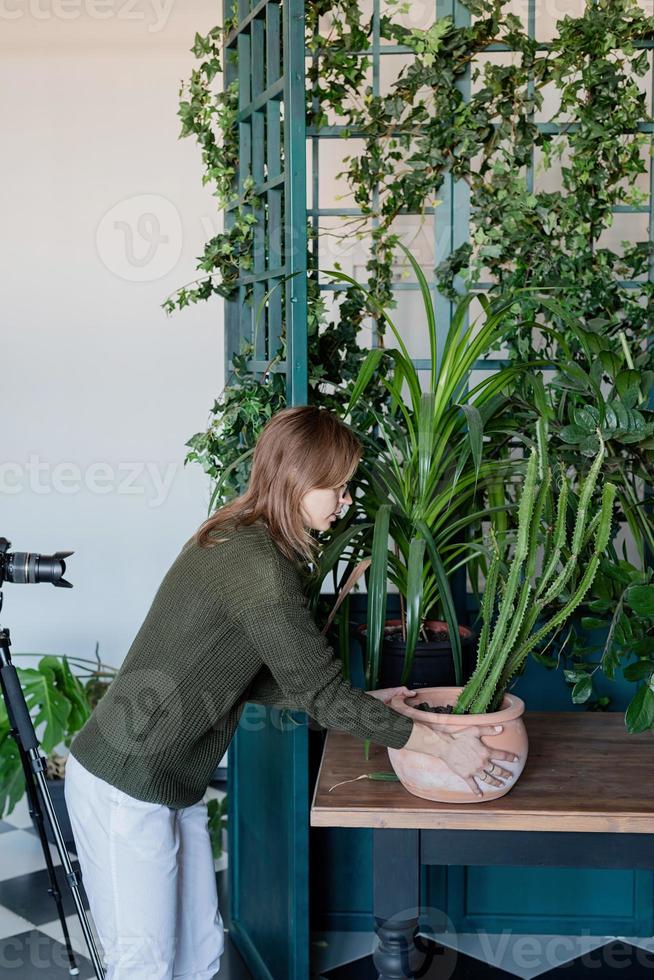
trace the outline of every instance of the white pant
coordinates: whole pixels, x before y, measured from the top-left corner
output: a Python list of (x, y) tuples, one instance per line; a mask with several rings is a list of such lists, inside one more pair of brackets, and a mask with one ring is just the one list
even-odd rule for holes
[(214, 866), (207, 823), (207, 804), (202, 802), (179, 810), (135, 799), (91, 773), (71, 754), (66, 763), (65, 794), (83, 881), (95, 926), (105, 954), (106, 980), (211, 980), (220, 969), (220, 958), (224, 949), (224, 926), (219, 910)]

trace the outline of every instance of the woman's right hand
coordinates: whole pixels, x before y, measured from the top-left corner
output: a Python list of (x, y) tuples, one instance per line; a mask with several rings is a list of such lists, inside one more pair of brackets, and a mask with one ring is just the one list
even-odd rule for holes
[(500, 766), (494, 760), (518, 761), (514, 753), (488, 746), (482, 741), (482, 737), (498, 735), (504, 726), (471, 726), (451, 733), (445, 726), (440, 727), (414, 722), (414, 728), (405, 748), (424, 752), (442, 759), (452, 771), (463, 778), (473, 792), (479, 796), (484, 795), (475, 780), (494, 766), (493, 775), (487, 775), (483, 781), (490, 785), (504, 786), (499, 777), (506, 779), (514, 774)]

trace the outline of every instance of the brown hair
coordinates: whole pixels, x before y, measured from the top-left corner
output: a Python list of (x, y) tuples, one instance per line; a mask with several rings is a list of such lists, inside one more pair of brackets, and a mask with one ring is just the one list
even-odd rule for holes
[(317, 406), (302, 405), (284, 408), (275, 413), (264, 426), (255, 444), (248, 487), (244, 493), (221, 507), (200, 526), (194, 537), (199, 547), (211, 547), (209, 539), (213, 532), (220, 532), (231, 522), (248, 525), (263, 519), (276, 546), (292, 561), (299, 557), (314, 563), (318, 544), (304, 524), (300, 506), (303, 495), (312, 489), (338, 487), (348, 480), (358, 464), (363, 452), (362, 444), (348, 425), (328, 410)]

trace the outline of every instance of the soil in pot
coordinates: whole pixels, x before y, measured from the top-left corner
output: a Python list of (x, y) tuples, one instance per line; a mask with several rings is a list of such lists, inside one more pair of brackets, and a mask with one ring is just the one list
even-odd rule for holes
[[(419, 639), (414, 653), (411, 671), (405, 685), (412, 689), (436, 686), (447, 686), (456, 684), (452, 651), (447, 624), (437, 620), (424, 620), (424, 627), (428, 640)], [(385, 625), (380, 661), (379, 688), (395, 687), (403, 684), (402, 677), (405, 661), (406, 644), (402, 634), (402, 625), (400, 619), (387, 619)], [(459, 626), (461, 640), (463, 677), (461, 681), (465, 684), (474, 671), (476, 660), (476, 635), (467, 627)], [(367, 625), (362, 623), (357, 629), (361, 646), (365, 649)]]
[(454, 711), (454, 705), (450, 704), (446, 705), (439, 705), (433, 706), (426, 702), (414, 705), (417, 710), (427, 711), (433, 713), (439, 713), (452, 714)]

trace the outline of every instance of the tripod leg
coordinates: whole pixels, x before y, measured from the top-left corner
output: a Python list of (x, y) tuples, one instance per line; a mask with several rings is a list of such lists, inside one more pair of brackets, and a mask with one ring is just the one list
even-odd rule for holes
[[(39, 792), (47, 813), (62, 863), (80, 921), (86, 942), (99, 980), (104, 980), (104, 972), (81, 898), (78, 876), (72, 866), (48, 790), (42, 759), (38, 758), (39, 767), (35, 771)], [(52, 889), (48, 889), (53, 896), (58, 907), (70, 965), (70, 973), (75, 975), (79, 973), (71, 944), (55, 873), (50, 860)], [(39, 817), (43, 836), (45, 836), (43, 828), (43, 814), (41, 810)], [(50, 857), (46, 841), (46, 863)], [(33, 766), (36, 761), (32, 758)]]
[[(5, 701), (12, 735), (17, 743), (24, 772), (31, 813), (34, 817), (41, 842), (51, 884), (49, 891), (53, 896), (57, 905), (70, 964), (69, 972), (75, 975), (79, 973), (72, 948), (48, 843), (44, 832), (42, 803), (45, 808), (75, 905), (85, 939), (97, 977), (104, 980), (104, 970), (81, 898), (77, 876), (71, 864), (46, 781), (43, 758), (40, 754), (36, 735), (16, 670), (9, 655), (9, 631), (0, 629), (0, 689)], [(40, 795), (36, 793), (35, 778)]]
[(52, 896), (56, 905), (66, 948), (69, 965), (69, 971), (71, 975), (77, 975), (79, 971), (72, 947), (61, 895), (46, 833), (42, 808), (39, 803), (32, 771), (19, 743), (19, 750), (23, 762), (28, 800), (28, 808), (40, 839), (47, 868), (50, 885), (48, 891)]

